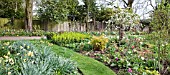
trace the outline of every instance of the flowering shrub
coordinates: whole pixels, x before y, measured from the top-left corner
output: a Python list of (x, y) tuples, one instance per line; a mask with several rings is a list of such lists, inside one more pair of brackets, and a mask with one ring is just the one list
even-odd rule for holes
[(140, 19), (138, 15), (133, 13), (130, 11), (128, 10), (130, 9), (123, 9), (119, 8), (115, 10), (115, 13), (112, 17), (111, 15), (111, 19), (107, 21), (110, 23), (108, 25), (107, 28), (112, 28), (109, 26), (113, 25), (111, 23), (114, 23), (118, 25), (123, 25), (123, 27), (128, 26), (130, 26), (131, 27), (136, 25), (140, 23), (139, 22)]
[(111, 31), (109, 30), (112, 30), (109, 28), (112, 28), (112, 25), (118, 25), (119, 33), (119, 40), (123, 40), (122, 39), (124, 35), (124, 32), (123, 32), (125, 28), (125, 27), (129, 27), (130, 29), (134, 26), (138, 24), (139, 24), (139, 20), (140, 20), (139, 16), (137, 14), (133, 13), (130, 11), (128, 10), (130, 9), (123, 9), (119, 8), (115, 10), (115, 14), (112, 16), (111, 17), (110, 21), (109, 19), (108, 22), (109, 24), (107, 26), (107, 30)]
[[(1, 46), (6, 48), (7, 52), (7, 53), (2, 56), (0, 56), (0, 75), (14, 74), (15, 75), (28, 75), (26, 74), (35, 75), (58, 75), (75, 74), (77, 72), (77, 68), (75, 63), (69, 59), (66, 59), (62, 57), (58, 56), (57, 56), (50, 51), (50, 48), (44, 45), (35, 44), (33, 45), (32, 43), (24, 41), (15, 41), (17, 42), (9, 43), (8, 45), (8, 42), (0, 43)], [(43, 44), (41, 40), (40, 42)]]
[(104, 50), (105, 49), (107, 42), (108, 44), (108, 39), (103, 36), (105, 35), (102, 35), (98, 37), (94, 36), (93, 37), (90, 42), (91, 46), (92, 45), (94, 50)]

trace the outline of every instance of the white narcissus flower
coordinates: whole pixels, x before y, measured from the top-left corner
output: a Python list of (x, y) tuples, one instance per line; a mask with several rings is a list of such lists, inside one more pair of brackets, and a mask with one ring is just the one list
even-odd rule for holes
[(0, 59), (0, 64), (2, 62), (3, 58), (1, 56)]
[(29, 47), (31, 46), (27, 46), (27, 49), (31, 48)]
[(33, 52), (29, 51), (27, 55), (32, 57), (33, 56)]
[(33, 64), (34, 64), (35, 61), (30, 62)]
[(8, 56), (4, 55), (3, 57), (7, 59), (10, 58)]
[(23, 46), (26, 46), (26, 44), (23, 44)]
[(143, 44), (143, 42), (140, 42), (140, 44)]
[(10, 57), (9, 61), (12, 66), (14, 64), (14, 60), (11, 58)]
[(165, 46), (163, 43), (162, 46)]
[(17, 53), (17, 55), (20, 55), (20, 53)]
[(10, 55), (10, 51), (8, 51), (7, 55)]
[(90, 44), (90, 41), (87, 43)]
[(8, 46), (9, 44), (9, 42), (6, 42), (5, 45)]
[(26, 62), (26, 59), (22, 60), (25, 62)]
[(11, 72), (8, 72), (8, 75), (11, 75)]
[(23, 49), (22, 45), (21, 47), (20, 45), (20, 49)]
[(146, 58), (142, 57), (140, 58), (143, 60)]

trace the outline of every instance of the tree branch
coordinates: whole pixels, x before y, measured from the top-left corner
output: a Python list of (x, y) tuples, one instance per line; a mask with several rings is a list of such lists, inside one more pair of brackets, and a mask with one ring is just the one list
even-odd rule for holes
[(127, 5), (128, 7), (128, 4), (125, 0), (121, 0)]

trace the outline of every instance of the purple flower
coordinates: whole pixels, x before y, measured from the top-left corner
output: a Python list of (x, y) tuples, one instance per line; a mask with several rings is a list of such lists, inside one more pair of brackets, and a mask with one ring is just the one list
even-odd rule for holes
[(116, 58), (116, 61), (120, 60), (118, 59), (120, 58)]
[(132, 73), (132, 69), (130, 67), (128, 70), (129, 73)]

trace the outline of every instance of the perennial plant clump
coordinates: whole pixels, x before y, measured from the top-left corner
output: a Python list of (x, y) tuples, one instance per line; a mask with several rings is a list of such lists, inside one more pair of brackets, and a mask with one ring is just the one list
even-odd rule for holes
[[(77, 68), (76, 63), (70, 60), (71, 59), (66, 59), (62, 57), (56, 55), (51, 52), (50, 48), (44, 45), (49, 45), (41, 42), (41, 45), (33, 43), (26, 41), (17, 41), (15, 42), (8, 42), (10, 43), (6, 42), (0, 43), (1, 46), (4, 47), (7, 52), (5, 53), (3, 53), (3, 56), (0, 56), (0, 74), (3, 75), (11, 74), (22, 75), (29, 75), (27, 74), (34, 75), (56, 75), (75, 74), (77, 73)], [(1, 48), (0, 50), (2, 50)], [(0, 54), (2, 55), (2, 53)]]

